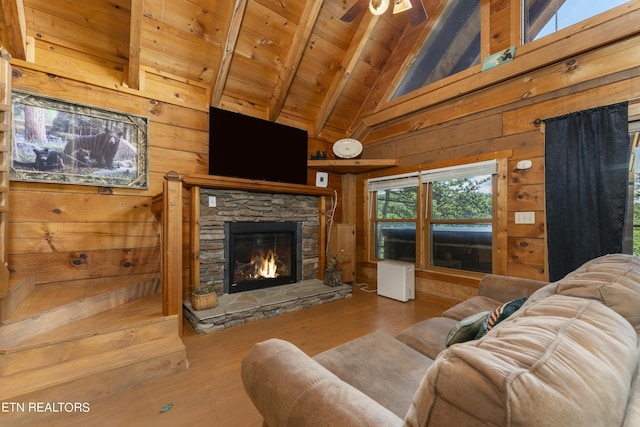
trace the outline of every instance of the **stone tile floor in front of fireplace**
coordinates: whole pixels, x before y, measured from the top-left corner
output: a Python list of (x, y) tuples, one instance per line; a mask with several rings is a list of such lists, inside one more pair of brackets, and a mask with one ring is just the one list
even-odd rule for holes
[(265, 318), (274, 317), (286, 312), (295, 311), (311, 306), (350, 297), (352, 293), (352, 285), (348, 284), (332, 287), (323, 284), (321, 280), (312, 279), (296, 283), (249, 291), (222, 295), (218, 297), (218, 307), (202, 310), (194, 310), (189, 300), (183, 302), (185, 316), (193, 327), (196, 333), (206, 333), (216, 331)]

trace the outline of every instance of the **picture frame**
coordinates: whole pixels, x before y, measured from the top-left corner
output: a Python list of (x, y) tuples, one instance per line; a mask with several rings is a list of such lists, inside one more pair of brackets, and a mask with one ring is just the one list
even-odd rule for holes
[(148, 118), (144, 117), (17, 90), (12, 90), (12, 142), (10, 180), (34, 182), (148, 189)]

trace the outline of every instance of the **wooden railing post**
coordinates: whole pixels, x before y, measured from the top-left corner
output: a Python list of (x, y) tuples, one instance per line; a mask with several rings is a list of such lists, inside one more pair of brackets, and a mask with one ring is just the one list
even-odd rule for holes
[(163, 187), (162, 238), (163, 313), (166, 316), (178, 315), (179, 333), (182, 336), (182, 236), (182, 182), (179, 174), (171, 170), (165, 176)]
[(190, 240), (190, 286), (194, 288), (200, 288), (200, 217), (201, 213), (200, 204), (200, 187), (196, 186), (191, 187), (191, 195)]

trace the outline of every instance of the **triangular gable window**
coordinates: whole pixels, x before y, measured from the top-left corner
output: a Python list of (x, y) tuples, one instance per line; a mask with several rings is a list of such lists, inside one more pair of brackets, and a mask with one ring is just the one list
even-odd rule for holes
[(480, 63), (480, 0), (459, 0), (448, 2), (432, 29), (404, 78), (392, 96), (396, 98), (466, 69)]

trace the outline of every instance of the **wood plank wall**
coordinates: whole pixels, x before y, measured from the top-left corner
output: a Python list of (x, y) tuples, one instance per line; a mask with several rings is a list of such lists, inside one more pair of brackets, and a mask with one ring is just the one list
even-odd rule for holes
[[(150, 210), (151, 196), (161, 192), (165, 174), (171, 170), (183, 174), (206, 174), (208, 170), (208, 111), (200, 104), (182, 106), (156, 100), (157, 89), (149, 78), (144, 86), (149, 90), (136, 95), (29, 68), (25, 62), (13, 68), (13, 83), (15, 88), (68, 100), (149, 117), (149, 145), (150, 187), (147, 191), (116, 188), (106, 190), (90, 186), (11, 182), (10, 204), (12, 208), (10, 214), (9, 266), (13, 273), (33, 272), (38, 283), (62, 282), (93, 277), (116, 277), (122, 275), (160, 271), (160, 223)], [(183, 278), (185, 295), (189, 288), (189, 259), (185, 250)], [(185, 248), (189, 248), (189, 224), (187, 220), (182, 230)], [(324, 142), (311, 140), (309, 150), (327, 150)], [(189, 219), (190, 200), (186, 191), (184, 218)], [(309, 177), (315, 181), (315, 175), (310, 171)]]
[[(31, 46), (36, 62), (13, 60), (13, 88), (149, 117), (150, 188), (146, 190), (114, 189), (106, 190), (90, 186), (11, 182), (8, 255), (10, 270), (15, 273), (35, 273), (39, 282), (68, 281), (90, 277), (115, 277), (139, 272), (160, 271), (159, 224), (149, 207), (153, 195), (160, 192), (165, 174), (171, 170), (182, 174), (207, 173), (208, 153), (208, 105), (211, 89), (195, 80), (180, 79), (143, 67), (140, 91), (127, 87), (125, 63), (114, 54), (94, 56), (89, 48), (71, 51), (44, 39)], [(514, 156), (509, 160), (508, 213), (508, 246), (504, 252), (510, 275), (535, 278), (546, 278), (544, 245), (543, 136), (541, 127), (534, 121), (573, 111), (640, 97), (640, 37), (622, 37), (613, 43), (599, 44), (588, 38), (597, 31), (615, 32), (604, 21), (603, 26), (581, 37), (579, 43), (598, 45), (572, 57), (506, 80), (499, 67), (495, 69), (501, 83), (464, 96), (456, 96), (460, 87), (450, 83), (441, 103), (432, 105), (427, 102), (415, 112), (371, 129), (364, 154), (365, 158), (400, 158), (402, 167), (502, 150), (512, 150)], [(359, 176), (356, 206), (359, 271), (357, 280), (367, 280), (374, 271), (367, 262), (365, 232), (362, 228), (366, 212), (362, 181)], [(491, 0), (492, 34), (499, 34), (490, 44), (491, 51), (513, 44), (513, 28), (503, 30), (505, 17), (516, 14), (503, 1)], [(473, 293), (467, 288), (452, 288), (440, 278), (426, 277), (419, 282), (418, 291), (460, 299)], [(252, 100), (235, 99), (225, 94), (221, 106), (255, 116), (267, 116)], [(529, 226), (514, 225), (514, 211), (536, 211), (536, 224)], [(313, 121), (290, 116), (280, 119), (288, 124), (312, 131)], [(311, 138), (309, 152), (330, 150), (329, 142)], [(514, 164), (519, 158), (532, 160), (534, 167), (526, 172), (515, 171)], [(537, 57), (534, 51), (522, 63), (542, 61), (550, 51), (541, 50)], [(184, 258), (184, 289), (189, 290), (189, 260)], [(556, 43), (560, 50), (576, 43), (576, 39), (568, 37)], [(342, 184), (339, 176), (331, 174), (329, 185), (340, 189)], [(635, 15), (629, 14), (627, 26), (637, 26), (637, 6), (633, 6)], [(189, 244), (189, 223), (185, 222), (182, 231), (186, 248)], [(336, 220), (341, 221), (344, 200), (340, 199)], [(309, 171), (309, 184), (315, 183), (315, 171)], [(473, 280), (461, 278), (457, 282), (471, 284)], [(379, 82), (389, 80), (389, 75), (383, 75)], [(186, 199), (185, 218), (190, 202)], [(463, 73), (470, 80), (478, 77)], [(423, 98), (408, 103), (423, 102)]]
[[(599, 106), (625, 101), (637, 102), (640, 97), (640, 50), (636, 49), (640, 43), (640, 35), (626, 37), (534, 70), (479, 91), (436, 104), (384, 126), (377, 127), (368, 135), (373, 141), (365, 145), (364, 158), (400, 158), (399, 172), (415, 166), (503, 150), (512, 150), (512, 156), (508, 161), (507, 205), (497, 207), (506, 210), (508, 216), (507, 247), (498, 249), (510, 275), (547, 281), (546, 260), (544, 180), (544, 119)], [(418, 272), (416, 291), (423, 293), (459, 300), (474, 294), (474, 281), (468, 277), (425, 273)], [(368, 262), (368, 231), (365, 227), (367, 212), (367, 204), (364, 181), (365, 175), (361, 175), (357, 186), (358, 248), (358, 281), (375, 282), (375, 266)], [(515, 224), (514, 215), (520, 211), (535, 211), (535, 225)], [(533, 167), (527, 170), (517, 170), (516, 163), (520, 160), (531, 160)], [(603, 29), (596, 26), (586, 37), (596, 38), (595, 34)], [(503, 43), (498, 43), (491, 48), (503, 48)], [(451, 90), (464, 90), (451, 84)], [(395, 170), (386, 170), (384, 174), (393, 174)], [(558, 40), (562, 45), (567, 40)]]
[(159, 221), (150, 211), (151, 196), (161, 191), (165, 173), (174, 169), (182, 173), (204, 173), (207, 162), (207, 140), (208, 114), (200, 109), (188, 108), (158, 101), (152, 97), (137, 96), (65, 77), (53, 75), (23, 66), (14, 66), (13, 75), (14, 87), (32, 92), (150, 117), (149, 140), (150, 189), (136, 190), (115, 188), (104, 191), (98, 187), (18, 182), (11, 182), (11, 237), (9, 245), (10, 267), (13, 272), (35, 272), (38, 283), (74, 280), (98, 276), (114, 277), (136, 273), (159, 272)]

